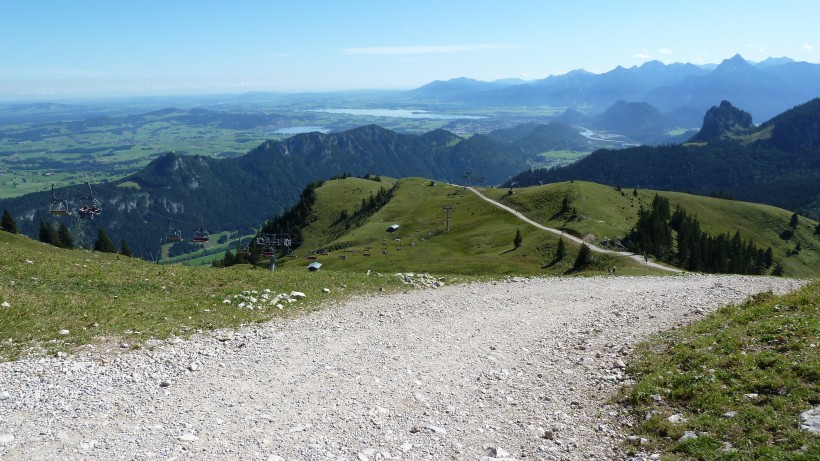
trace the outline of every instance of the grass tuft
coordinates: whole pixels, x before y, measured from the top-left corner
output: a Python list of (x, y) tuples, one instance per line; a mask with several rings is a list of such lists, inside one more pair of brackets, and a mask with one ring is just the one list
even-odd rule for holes
[[(794, 293), (782, 297), (766, 293), (755, 296), (744, 304), (725, 307), (699, 322), (640, 345), (627, 371), (637, 380), (631, 387), (623, 389), (623, 400), (639, 423), (635, 428), (636, 434), (651, 440), (648, 449), (666, 453), (667, 459), (778, 459), (800, 460), (820, 459), (820, 437), (800, 429), (800, 413), (820, 404), (820, 286), (820, 282), (815, 282)], [(667, 419), (674, 414), (681, 414), (686, 421), (674, 423)], [(688, 431), (699, 435), (696, 439), (679, 440)]]

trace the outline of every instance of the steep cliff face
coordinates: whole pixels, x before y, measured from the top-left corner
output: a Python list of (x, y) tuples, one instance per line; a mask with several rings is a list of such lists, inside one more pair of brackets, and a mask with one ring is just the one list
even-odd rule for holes
[(728, 139), (751, 132), (754, 128), (751, 114), (735, 107), (728, 101), (723, 100), (718, 107), (713, 107), (706, 113), (701, 130), (688, 141), (691, 142), (713, 142)]

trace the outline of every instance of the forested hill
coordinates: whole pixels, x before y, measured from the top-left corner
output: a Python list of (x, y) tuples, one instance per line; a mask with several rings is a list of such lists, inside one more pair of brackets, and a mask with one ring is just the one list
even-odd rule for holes
[[(737, 130), (739, 113), (726, 103), (712, 110), (704, 123), (709, 126), (709, 136), (696, 136), (693, 143), (652, 147), (643, 146), (615, 151), (599, 150), (580, 161), (566, 167), (549, 170), (539, 169), (523, 172), (508, 182), (516, 182), (521, 186), (577, 179), (617, 186), (693, 192), (703, 194), (717, 193), (746, 201), (765, 203), (792, 210), (800, 210), (812, 217), (820, 217), (820, 97), (777, 116), (756, 128), (750, 127), (746, 130)], [(734, 118), (733, 120), (715, 120), (720, 112)], [(713, 132), (715, 127), (722, 127), (733, 132)]]
[[(137, 256), (148, 257), (156, 253), (169, 227), (181, 228), (186, 241), (202, 218), (208, 231), (248, 231), (293, 204), (302, 189), (311, 182), (347, 173), (360, 176), (369, 173), (398, 177), (419, 176), (455, 182), (460, 181), (466, 170), (485, 177), (488, 183), (500, 183), (520, 170), (535, 153), (547, 150), (555, 141), (548, 136), (524, 136), (519, 141), (499, 142), (512, 136), (511, 132), (501, 131), (489, 136), (478, 135), (465, 139), (441, 129), (419, 136), (401, 134), (373, 125), (338, 133), (310, 133), (298, 135), (283, 141), (267, 141), (244, 156), (230, 159), (218, 159), (169, 153), (157, 159), (140, 171), (117, 182), (93, 185), (94, 195), (102, 204), (103, 213), (94, 220), (49, 215), (50, 193), (37, 193), (0, 201), (0, 207), (9, 210), (23, 233), (36, 238), (40, 220), (66, 223), (78, 243), (91, 245), (100, 225), (116, 244), (123, 237)], [(80, 199), (89, 192), (84, 186), (56, 189), (57, 197), (67, 199), (74, 210), (80, 206)]]

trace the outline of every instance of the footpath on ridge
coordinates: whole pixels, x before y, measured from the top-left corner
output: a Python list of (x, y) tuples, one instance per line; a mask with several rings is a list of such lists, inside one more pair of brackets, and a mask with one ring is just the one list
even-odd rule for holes
[(684, 272), (682, 270), (657, 263), (646, 259), (642, 256), (631, 252), (623, 252), (605, 249), (590, 243), (585, 242), (580, 238), (570, 235), (559, 229), (548, 227), (536, 222), (514, 209), (498, 202), (482, 194), (476, 189), (471, 186), (466, 188), (485, 201), (501, 209), (510, 213), (529, 224), (541, 229), (561, 236), (579, 244), (586, 244), (592, 251), (626, 257), (630, 258), (648, 267), (671, 272), (678, 273)]

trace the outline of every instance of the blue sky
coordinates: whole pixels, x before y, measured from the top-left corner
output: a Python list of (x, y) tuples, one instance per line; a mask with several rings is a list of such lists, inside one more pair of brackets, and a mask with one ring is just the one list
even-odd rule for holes
[(252, 91), (325, 91), (351, 89), (410, 89), (432, 81), (464, 76), (484, 80), (508, 78), (538, 79), (580, 68), (599, 74), (620, 65), (627, 67), (655, 59), (665, 62), (717, 63), (738, 53), (753, 61), (786, 55), (798, 61), (820, 62), (820, 1), (802, 0), (784, 2), (700, 0), (683, 2), (649, 1), (444, 1), (292, 1), (189, 1), (3, 0), (0, 4), (0, 101), (103, 96), (229, 93)]

